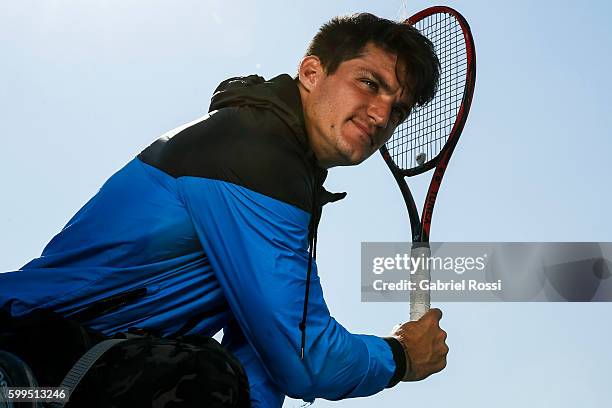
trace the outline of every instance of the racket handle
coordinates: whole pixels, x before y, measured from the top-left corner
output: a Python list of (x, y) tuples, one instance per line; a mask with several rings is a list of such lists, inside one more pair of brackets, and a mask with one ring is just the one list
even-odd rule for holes
[(414, 269), (414, 273), (410, 275), (410, 281), (415, 283), (415, 290), (411, 291), (410, 296), (410, 320), (413, 321), (419, 320), (430, 308), (430, 290), (428, 289), (422, 290), (420, 284), (423, 281), (430, 282), (430, 271), (427, 264), (427, 259), (431, 256), (431, 251), (428, 245), (424, 246), (413, 247), (411, 250), (411, 256), (417, 266)]

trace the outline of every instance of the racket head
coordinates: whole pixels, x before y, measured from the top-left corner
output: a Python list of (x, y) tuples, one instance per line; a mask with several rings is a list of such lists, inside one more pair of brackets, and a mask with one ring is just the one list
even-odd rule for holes
[(414, 26), (433, 43), (437, 55), (440, 61), (440, 81), (438, 90), (432, 101), (420, 107), (414, 107), (409, 117), (397, 127), (389, 140), (381, 149), (381, 153), (394, 174), (405, 177), (421, 174), (437, 166), (442, 162), (446, 165), (463, 129), (470, 108), (474, 90), (476, 67), (475, 52), (473, 40), (469, 25), (463, 16), (454, 9), (443, 6), (436, 6), (423, 10), (404, 22)]

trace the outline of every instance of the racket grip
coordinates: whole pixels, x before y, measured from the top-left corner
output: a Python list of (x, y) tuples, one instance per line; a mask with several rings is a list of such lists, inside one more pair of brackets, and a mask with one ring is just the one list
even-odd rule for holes
[[(428, 245), (419, 243), (420, 246), (414, 246), (411, 250), (411, 257), (413, 260), (414, 270), (410, 277), (410, 281), (414, 283), (414, 289), (410, 293), (410, 321), (415, 321), (420, 319), (430, 308), (430, 290), (428, 290), (430, 278), (430, 271), (428, 267), (427, 261), (431, 254), (431, 251)], [(426, 289), (421, 288), (421, 281), (427, 281)]]

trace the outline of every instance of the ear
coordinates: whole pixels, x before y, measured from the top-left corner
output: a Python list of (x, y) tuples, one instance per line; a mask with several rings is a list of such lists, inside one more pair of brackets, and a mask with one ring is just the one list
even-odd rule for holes
[(324, 70), (319, 58), (313, 55), (311, 55), (303, 58), (299, 66), (298, 76), (300, 84), (308, 91), (313, 90), (316, 86), (318, 82), (325, 74)]

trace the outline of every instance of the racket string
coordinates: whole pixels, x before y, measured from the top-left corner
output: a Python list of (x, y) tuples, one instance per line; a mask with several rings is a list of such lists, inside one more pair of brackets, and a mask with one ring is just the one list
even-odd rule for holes
[(414, 109), (409, 118), (397, 128), (392, 137), (387, 143), (387, 149), (398, 166), (403, 169), (410, 169), (420, 166), (416, 156), (425, 153), (425, 162), (434, 159), (442, 150), (453, 128), (463, 97), (468, 69), (465, 40), (462, 29), (455, 17), (449, 14), (437, 13), (416, 23), (415, 27), (432, 41), (441, 64), (441, 74), (438, 92), (432, 101), (428, 104)]

